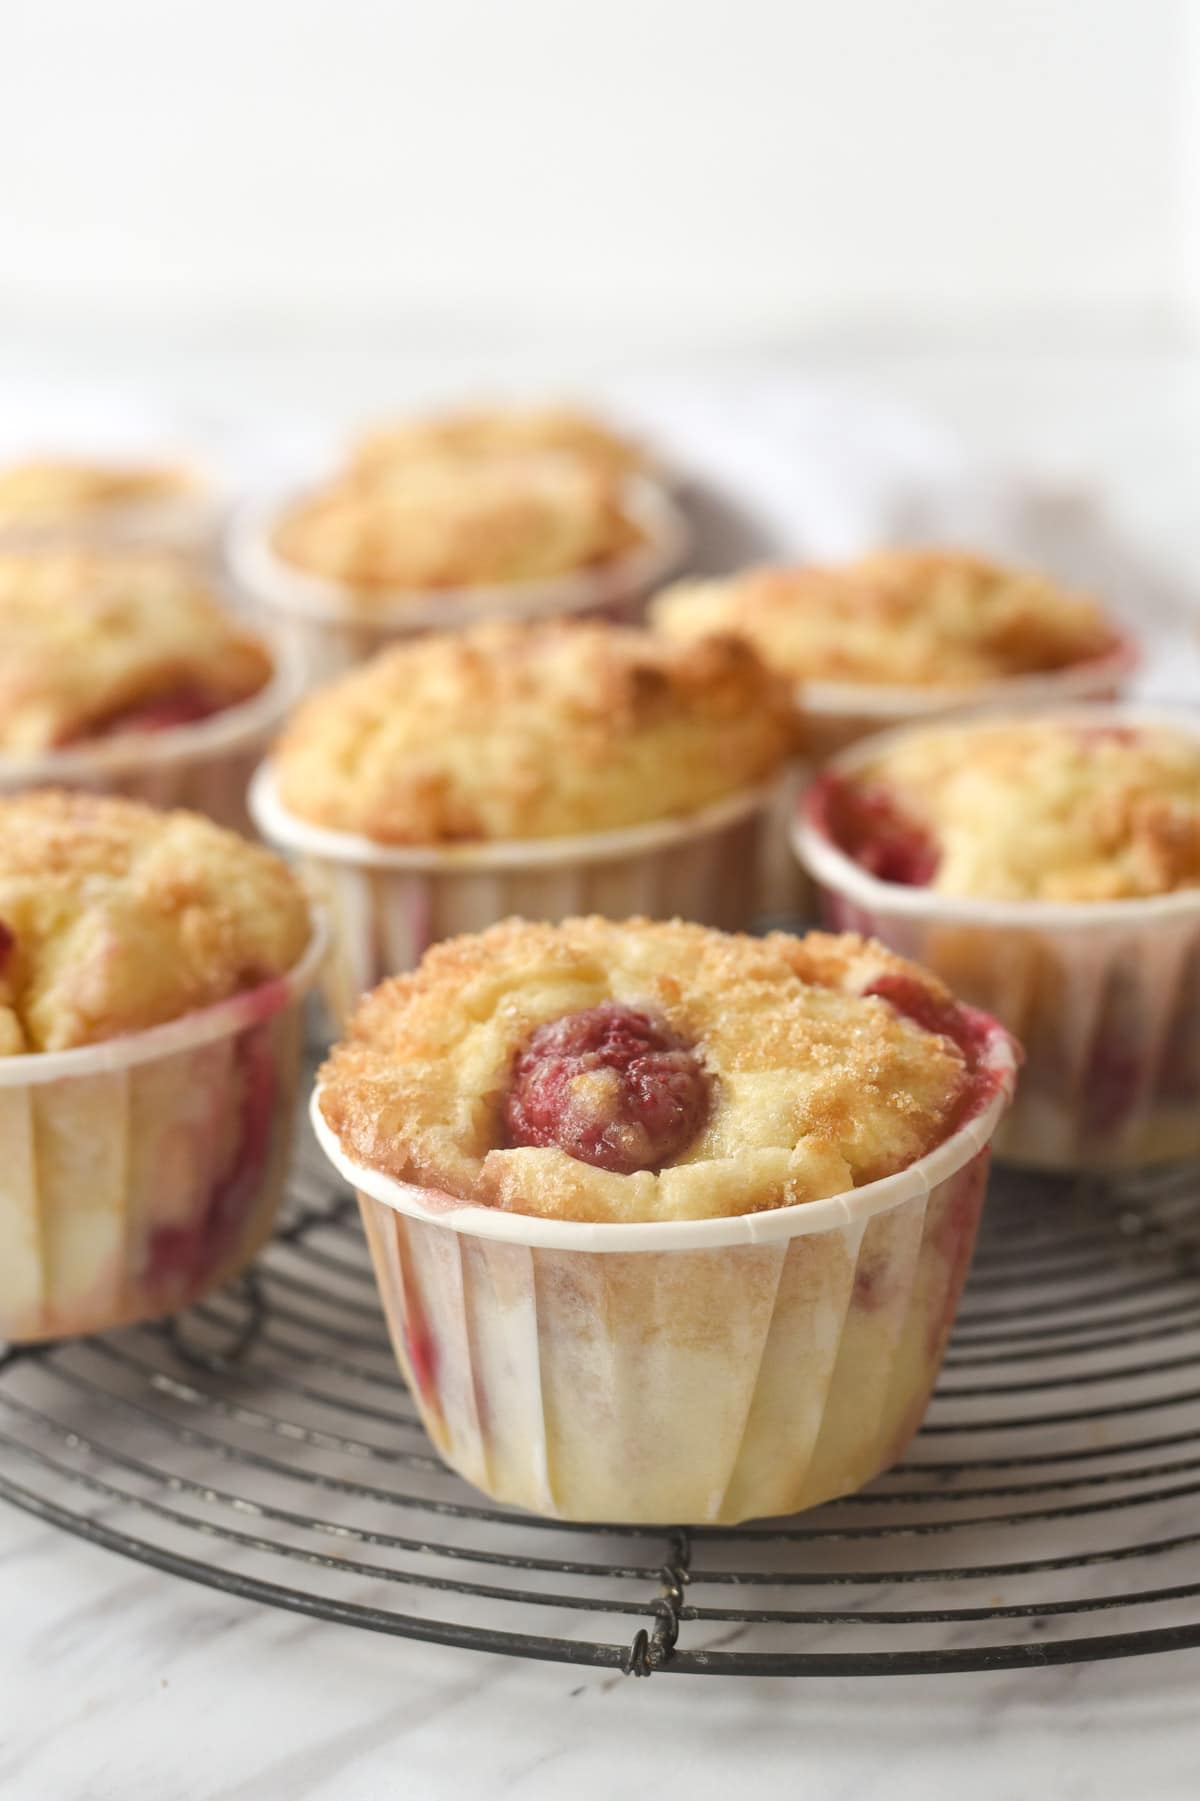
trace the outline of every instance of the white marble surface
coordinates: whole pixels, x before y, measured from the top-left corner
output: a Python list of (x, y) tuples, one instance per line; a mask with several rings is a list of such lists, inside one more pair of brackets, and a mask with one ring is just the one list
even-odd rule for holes
[(1135, 1795), (1154, 1801), (1194, 1801), (1200, 1757), (1196, 1706), (1200, 1653), (1000, 1676), (799, 1683), (657, 1677), (647, 1681), (411, 1645), (262, 1610), (138, 1569), (14, 1516), (0, 1515), (0, 1603), (5, 1619), (0, 1747), (0, 1793), (14, 1801), (378, 1801), (404, 1795), (425, 1800), (607, 1801), (647, 1794), (725, 1797), (740, 1790), (820, 1801), (1025, 1801), (1034, 1794), (1065, 1801), (1108, 1801)]
[[(631, 1794), (726, 1796), (737, 1787), (822, 1801), (1024, 1800), (1101, 1801), (1133, 1794), (1183, 1801), (1200, 1793), (1199, 1653), (981, 1677), (792, 1683), (656, 1677), (646, 1684), (603, 1673), (525, 1664), (385, 1639), (267, 1611), (121, 1562), (13, 1512), (0, 1511), (0, 1794), (11, 1801), (367, 1801), (388, 1796), (600, 1800)], [(1034, 467), (1060, 483), (1119, 496), (1119, 515), (1184, 590), (1200, 550), (1200, 360), (1186, 356), (874, 355), (844, 368), (863, 384), (942, 414), (952, 432), (898, 432), (905, 454), (938, 469), (956, 432), (1011, 469)], [(362, 349), (299, 365), (294, 348), (255, 358), (248, 347), (212, 345), (184, 358), (177, 350), (105, 350), (108, 374), (151, 373), (160, 393), (181, 406), (215, 411), (214, 394), (235, 394), (246, 414), (281, 404), (301, 387), (314, 407), (378, 404), (414, 386), (440, 385), (414, 358), (370, 359)], [(0, 380), (85, 377), (101, 360), (95, 346), (10, 337), (0, 348)], [(820, 535), (854, 530), (838, 513), (838, 462), (834, 451), (808, 465), (807, 505)], [(439, 367), (443, 387), (464, 366), (448, 356)]]

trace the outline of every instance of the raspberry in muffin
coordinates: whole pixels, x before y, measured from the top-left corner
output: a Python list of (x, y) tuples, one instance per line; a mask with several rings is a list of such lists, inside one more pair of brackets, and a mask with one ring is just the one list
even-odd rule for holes
[(402, 595), (547, 582), (597, 569), (625, 555), (642, 542), (641, 530), (624, 504), (622, 484), (610, 474), (573, 458), (549, 455), (511, 455), (464, 459), (447, 454), (380, 463), (368, 476), (344, 475), (294, 504), (276, 522), (271, 543), (278, 556), (297, 570), (347, 590), (354, 604), (364, 608)]
[(399, 422), (365, 433), (353, 448), (350, 467), (358, 475), (373, 475), (381, 469), (431, 458), (475, 460), (513, 454), (548, 453), (566, 455), (616, 479), (650, 473), (651, 463), (641, 446), (591, 413), (566, 406), (522, 407), (494, 407), (457, 410)]
[(927, 1154), (984, 1105), (996, 1086), (980, 1059), (983, 1027), (932, 977), (874, 944), (851, 937), (731, 937), (694, 925), (588, 918), (553, 927), (516, 921), (432, 948), (417, 972), (386, 984), (365, 1001), (321, 1076), (322, 1115), (349, 1153), (368, 1166), (466, 1202), (567, 1220), (624, 1221), (712, 1218), (812, 1202), (889, 1176)]
[(1137, 899), (1200, 886), (1200, 746), (1193, 734), (1155, 725), (1037, 715), (941, 725), (907, 733), (858, 763), (851, 776), (830, 778), (822, 793), (831, 834), (861, 865), (884, 880), (926, 886), (939, 895), (1006, 901), (1099, 902)]
[(652, 607), (653, 624), (672, 638), (692, 639), (715, 630), (746, 636), (781, 673), (798, 682), (967, 690), (1011, 678), (1056, 672), (1117, 654), (1122, 640), (1098, 603), (1035, 572), (1009, 568), (964, 552), (929, 550), (879, 552), (838, 568), (761, 568), (724, 580), (682, 583), (661, 594)]
[(795, 723), (787, 690), (749, 648), (730, 638), (679, 647), (632, 628), (559, 621), (541, 624), (497, 624), (405, 641), (313, 696), (294, 714), (273, 755), (278, 796), (296, 818), (385, 844), (449, 846), (599, 833), (688, 814), (776, 776), (794, 743)]
[(180, 559), (149, 551), (47, 549), (0, 553), (0, 756), (26, 757), (127, 732), (151, 732), (201, 720), (252, 698), (266, 688), (274, 669), (267, 645), (224, 612), (202, 579)]
[(299, 885), (277, 858), (193, 814), (165, 813), (112, 797), (33, 791), (0, 801), (0, 1337), (23, 1341), (101, 1329), (183, 1307), (242, 1267), (270, 1229), (283, 1183), (299, 1056), (299, 1006), (321, 948)]

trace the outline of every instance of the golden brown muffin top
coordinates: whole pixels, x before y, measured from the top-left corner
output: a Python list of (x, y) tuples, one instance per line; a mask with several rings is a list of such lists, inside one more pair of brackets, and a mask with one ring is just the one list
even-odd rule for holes
[[(938, 980), (874, 943), (849, 936), (732, 936), (690, 924), (586, 918), (551, 926), (515, 920), (433, 947), (416, 971), (385, 983), (366, 998), (320, 1075), (320, 1111), (348, 1155), (365, 1166), (468, 1202), (551, 1217), (598, 1221), (702, 1218), (747, 1213), (832, 1196), (902, 1169), (934, 1148), (979, 1104), (971, 1036), (979, 1018), (963, 1012)], [(645, 1090), (646, 1064), (633, 1063), (638, 1119), (622, 1116), (630, 1091), (604, 1054), (548, 1076), (554, 1104), (565, 1111), (565, 1135), (604, 1127), (605, 1108), (616, 1116), (618, 1157), (601, 1166), (552, 1142), (512, 1142), (514, 1082), (527, 1081), (529, 1056), (577, 1024), (592, 1032), (611, 1048), (614, 1030), (653, 1031), (663, 1043)], [(643, 1139), (658, 1132), (677, 1084), (692, 1084), (682, 1103), (691, 1138), (658, 1166)], [(610, 1165), (628, 1151), (624, 1174)]]
[(53, 523), (112, 510), (179, 498), (193, 486), (192, 478), (180, 469), (164, 466), (113, 463), (64, 458), (35, 458), (0, 466), (0, 526)]
[(156, 729), (201, 718), (251, 697), (265, 686), (272, 674), (272, 659), (265, 645), (226, 614), (204, 584), (183, 562), (153, 552), (54, 550), (0, 553), (0, 753), (30, 754), (125, 729)]
[(299, 885), (280, 859), (200, 816), (179, 810), (167, 813), (113, 797), (40, 790), (0, 799), (0, 1055), (62, 1050), (103, 1041), (178, 1018), (284, 974), (298, 961), (311, 935), (308, 909)]
[(1146, 897), (1200, 885), (1200, 740), (1185, 731), (1149, 724), (1107, 722), (1102, 714), (1095, 721), (1032, 717), (950, 724), (912, 731), (883, 748), (842, 786), (833, 811), (862, 860), (869, 865), (886, 835), (907, 832), (910, 842), (925, 845), (925, 885), (940, 894), (998, 900), (1103, 901)]
[(277, 554), (300, 571), (354, 591), (359, 606), (412, 593), (550, 581), (600, 567), (637, 546), (643, 537), (625, 508), (622, 485), (611, 476), (573, 458), (546, 455), (516, 455), (466, 459), (445, 455), (383, 463), (368, 476), (343, 475), (297, 502), (278, 521), (271, 540)]
[(1101, 656), (1117, 648), (1117, 633), (1095, 600), (1069, 592), (1043, 574), (1010, 568), (967, 553), (931, 549), (885, 551), (836, 568), (760, 568), (726, 580), (679, 583), (660, 595), (650, 609), (654, 625), (672, 637), (690, 639), (718, 629), (745, 635), (775, 667), (794, 680), (927, 687), (971, 687), (1006, 678), (1060, 670)]
[(389, 844), (411, 845), (551, 837), (614, 829), (685, 814), (774, 776), (792, 745), (795, 728), (789, 693), (746, 645), (726, 638), (680, 647), (641, 631), (592, 622), (486, 624), (458, 634), (431, 635), (403, 641), (311, 697), (292, 715), (273, 758), (279, 798), (299, 818)]
[(384, 467), (432, 457), (479, 458), (516, 453), (547, 452), (572, 456), (614, 479), (649, 473), (650, 460), (640, 445), (588, 411), (566, 406), (491, 406), (460, 409), (397, 421), (364, 433), (352, 448), (351, 467), (357, 474), (374, 474)]

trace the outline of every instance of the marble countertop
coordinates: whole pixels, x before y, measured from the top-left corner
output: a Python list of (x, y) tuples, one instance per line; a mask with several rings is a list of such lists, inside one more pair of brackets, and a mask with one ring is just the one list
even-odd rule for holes
[[(765, 1793), (843, 1801), (970, 1795), (974, 1801), (1015, 1801), (1037, 1792), (1061, 1801), (1101, 1801), (1135, 1792), (1163, 1801), (1196, 1797), (1200, 1759), (1200, 1651), (1103, 1664), (975, 1676), (798, 1682), (656, 1677), (645, 1683), (602, 1672), (529, 1664), (384, 1638), (269, 1611), (120, 1561), (11, 1510), (0, 1509), (0, 1794), (17, 1801), (358, 1801), (404, 1794), (425, 1801), (505, 1796), (603, 1801), (628, 1792), (725, 1796), (739, 1782)], [(946, 422), (926, 438), (905, 436), (939, 467), (947, 444), (969, 443), (998, 468), (1028, 470), (1061, 487), (1069, 511), (1077, 488), (1118, 498), (1121, 518), (1181, 592), (1199, 563), (1200, 357), (967, 353), (843, 359), (839, 377)], [(193, 408), (222, 381), (247, 405), (270, 409), (287, 389), (287, 352), (251, 366), (250, 352), (224, 346), (187, 359), (164, 350), (141, 361), (138, 374)], [(13, 336), (0, 347), (0, 385), (19, 374), (85, 377), (96, 357), (86, 344), (51, 349)], [(361, 348), (322, 368), (323, 399), (364, 406), (371, 363)], [(828, 495), (808, 490), (818, 536), (838, 537), (836, 458)], [(774, 381), (760, 366), (746, 378), (760, 393)], [(404, 391), (393, 360), (388, 399)], [(459, 366), (446, 356), (444, 385)]]
[(0, 1755), (0, 1793), (16, 1801), (384, 1801), (403, 1794), (424, 1801), (555, 1801), (655, 1794), (724, 1797), (739, 1783), (770, 1796), (812, 1796), (814, 1801), (917, 1801), (969, 1795), (972, 1801), (1020, 1801), (1035, 1793), (1063, 1801), (1103, 1801), (1136, 1793), (1161, 1801), (1194, 1801), (1200, 1745), (1196, 1708), (1200, 1652), (995, 1676), (802, 1682), (656, 1677), (648, 1681), (427, 1647), (306, 1621), (232, 1600), (129, 1565), (11, 1513), (0, 1513), (0, 1602), (5, 1618)]

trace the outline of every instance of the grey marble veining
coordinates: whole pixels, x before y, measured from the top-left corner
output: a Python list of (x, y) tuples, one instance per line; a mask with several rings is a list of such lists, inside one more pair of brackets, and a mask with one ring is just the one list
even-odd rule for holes
[(514, 1662), (376, 1637), (272, 1612), (128, 1566), (106, 1554), (4, 1512), (0, 1514), (0, 1607), (6, 1624), (1, 1659), (0, 1792), (9, 1801), (380, 1801), (400, 1794), (425, 1800), (607, 1801), (673, 1783), (667, 1792), (715, 1798), (743, 1779), (770, 1796), (813, 1795), (823, 1801), (903, 1801), (963, 1795), (973, 1801), (1019, 1801), (1038, 1793), (1063, 1801), (1101, 1801), (1134, 1793), (1160, 1801), (1194, 1801), (1200, 1748), (1195, 1701), (1200, 1653), (982, 1677), (800, 1682), (656, 1678), (641, 1683), (609, 1674)]

